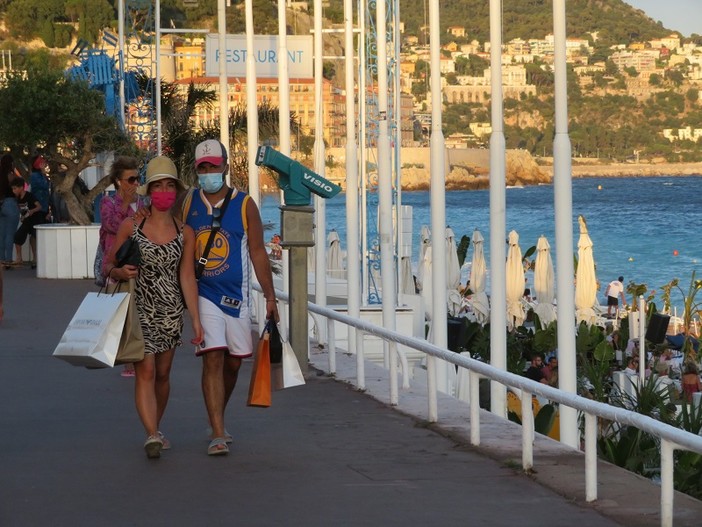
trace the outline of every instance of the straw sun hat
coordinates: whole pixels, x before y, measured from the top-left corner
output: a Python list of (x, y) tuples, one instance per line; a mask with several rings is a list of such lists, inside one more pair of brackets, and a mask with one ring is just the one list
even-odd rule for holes
[(157, 156), (150, 160), (147, 165), (145, 183), (138, 188), (137, 191), (140, 195), (146, 195), (150, 184), (163, 179), (173, 179), (176, 183), (179, 191), (186, 190), (183, 184), (178, 178), (177, 170), (175, 165), (171, 159), (165, 156)]

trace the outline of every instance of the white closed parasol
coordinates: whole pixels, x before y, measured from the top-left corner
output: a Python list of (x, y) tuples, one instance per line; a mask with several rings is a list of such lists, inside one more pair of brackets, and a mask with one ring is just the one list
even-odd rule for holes
[(541, 236), (537, 243), (537, 252), (535, 264), (534, 281), (534, 286), (536, 298), (538, 302), (534, 310), (543, 324), (545, 326), (556, 319), (556, 314), (553, 302), (555, 297), (554, 290), (554, 271), (549, 242), (545, 236)]
[(484, 255), (484, 239), (481, 233), (476, 229), (473, 234), (473, 254), (471, 268), (469, 288), (472, 292), (472, 296), (470, 302), (476, 321), (482, 325), (486, 324), (489, 320), (490, 310), (489, 300), (485, 291), (486, 287), (487, 267)]
[(576, 319), (577, 323), (585, 322), (589, 325), (594, 323), (596, 317), (594, 306), (596, 302), (597, 286), (593, 250), (593, 244), (589, 236), (586, 222), (583, 216), (579, 216), (580, 236), (578, 243), (578, 262), (576, 274), (575, 297)]
[(327, 275), (333, 278), (345, 278), (345, 272), (343, 267), (339, 234), (332, 228), (327, 237)]
[(525, 277), (522, 259), (522, 253), (518, 243), (519, 239), (517, 232), (513, 230), (509, 234), (508, 242), (509, 244), (508, 255), (506, 265), (506, 289), (507, 319), (508, 329), (511, 330), (523, 324), (526, 315), (522, 300), (525, 287)]

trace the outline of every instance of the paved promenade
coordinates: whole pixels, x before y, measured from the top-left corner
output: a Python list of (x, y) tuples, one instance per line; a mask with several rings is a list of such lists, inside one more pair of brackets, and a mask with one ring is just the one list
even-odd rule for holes
[[(162, 427), (174, 446), (158, 460), (147, 460), (142, 448), (144, 434), (133, 405), (133, 379), (119, 377), (120, 369), (86, 370), (52, 358), (51, 353), (85, 293), (95, 289), (91, 281), (38, 280), (28, 268), (5, 272), (5, 319), (0, 324), (0, 526), (30, 526), (282, 526), (520, 526), (581, 526), (646, 525), (647, 513), (638, 513), (635, 506), (657, 511), (657, 488), (644, 480), (652, 492), (633, 498), (628, 490), (637, 491), (642, 479), (617, 469), (620, 494), (607, 496), (601, 504), (630, 511), (622, 517), (606, 517), (594, 507), (583, 503), (583, 495), (563, 497), (545, 482), (522, 474), (495, 453), (469, 447), (451, 420), (440, 433), (420, 424), (409, 407), (397, 410), (324, 374), (311, 374), (306, 386), (275, 393), (271, 409), (246, 408), (245, 399), (251, 363), (246, 362), (228, 411), (228, 429), (236, 438), (229, 457), (207, 457), (206, 421), (199, 383), (200, 364), (187, 345), (178, 350), (173, 368), (171, 400)], [(551, 461), (562, 460), (561, 475), (577, 471), (575, 477), (584, 481), (582, 466), (574, 469), (559, 449)], [(683, 505), (679, 525), (700, 525)], [(425, 405), (417, 394), (403, 394), (403, 399), (416, 402), (418, 414)], [(545, 477), (553, 476), (553, 462), (536, 470)], [(379, 375), (369, 364), (369, 392)], [(503, 459), (520, 460), (514, 453), (503, 452)], [(325, 359), (315, 352), (314, 360), (321, 364)], [(484, 423), (484, 434), (493, 425)]]

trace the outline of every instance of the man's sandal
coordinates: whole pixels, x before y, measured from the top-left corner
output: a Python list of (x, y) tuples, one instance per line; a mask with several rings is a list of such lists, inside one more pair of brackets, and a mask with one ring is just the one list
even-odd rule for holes
[[(224, 433), (224, 439), (225, 437), (227, 443), (229, 444), (233, 443), (233, 437), (225, 428)], [(213, 432), (212, 428), (208, 426), (207, 431), (207, 433), (209, 440), (215, 439), (212, 436)]]
[(209, 456), (225, 455), (229, 453), (229, 448), (227, 444), (226, 438), (222, 437), (214, 438), (209, 444), (207, 452)]

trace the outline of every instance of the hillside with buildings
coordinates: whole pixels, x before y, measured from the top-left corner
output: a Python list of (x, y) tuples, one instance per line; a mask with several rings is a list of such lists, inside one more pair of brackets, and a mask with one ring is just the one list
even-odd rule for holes
[[(619, 0), (570, 0), (567, 5), (570, 133), (574, 157), (607, 163), (640, 161), (649, 163), (702, 161), (702, 150), (696, 146), (702, 133), (702, 114), (699, 91), (702, 80), (702, 38), (684, 39)], [(502, 71), (505, 115), (505, 134), (508, 148), (529, 153), (537, 162), (552, 155), (553, 119), (553, 64), (552, 3), (545, 0), (504, 0)], [(481, 0), (457, 0), (441, 2), (441, 66), (444, 134), (448, 149), (484, 149), (491, 132), (490, 117), (491, 84), (488, 2)], [(72, 12), (55, 0), (13, 0), (0, 4), (0, 12), (5, 24), (0, 30), (0, 50), (4, 50), (2, 68), (10, 52), (18, 69), (31, 53), (29, 43), (52, 43), (51, 55), (54, 61), (75, 62), (69, 53), (79, 34), (93, 39), (94, 44), (115, 55), (115, 45), (103, 39), (105, 27), (96, 32), (95, 24), (115, 15)], [(393, 74), (399, 76), (399, 115), (400, 141), (404, 147), (427, 147), (431, 125), (430, 67), (426, 2), (403, 1), (401, 5), (400, 52)], [(162, 78), (185, 92), (190, 84), (211, 90), (219, 97), (218, 78), (207, 65), (207, 38), (193, 34), (169, 34), (162, 37), (160, 67)], [(343, 148), (345, 131), (343, 60), (326, 60), (323, 88), (324, 136), (329, 148)], [(294, 147), (309, 156), (309, 142), (304, 137), (313, 131), (317, 107), (314, 102), (314, 81), (308, 73), (290, 78), (290, 108), (300, 124), (300, 136), (293, 138)], [(215, 28), (216, 0), (202, 0), (191, 9), (181, 0), (164, 0), (162, 16), (171, 26)], [(289, 32), (309, 40), (311, 2), (300, 1), (288, 5)], [(276, 107), (280, 101), (276, 77), (264, 75), (257, 80), (257, 101)], [(275, 5), (268, 0), (256, 0), (258, 33), (275, 33)], [(246, 104), (246, 82), (244, 74), (230, 74), (227, 97), (231, 106)], [(324, 10), (326, 29), (338, 27), (343, 13), (341, 0), (330, 0)], [(36, 28), (22, 24), (22, 13), (36, 13), (39, 6), (53, 6), (47, 22)], [(197, 128), (218, 119), (217, 105), (197, 108), (193, 123)], [(243, 22), (242, 3), (234, 3), (227, 16), (230, 32), (241, 31)], [(341, 35), (325, 33), (325, 56), (342, 56)], [(365, 89), (369, 99), (377, 96), (377, 86)]]

